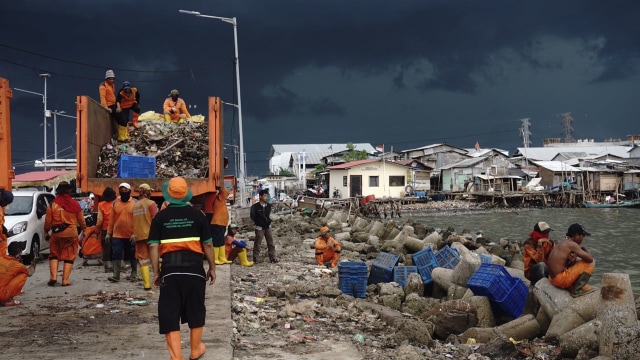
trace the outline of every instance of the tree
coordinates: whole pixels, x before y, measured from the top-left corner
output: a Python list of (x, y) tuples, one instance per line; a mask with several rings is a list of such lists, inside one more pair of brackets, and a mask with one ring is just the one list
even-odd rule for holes
[(295, 177), (295, 174), (294, 174), (290, 171), (286, 169), (280, 168), (279, 174), (280, 176), (291, 177)]
[(359, 160), (364, 160), (368, 158), (368, 154), (367, 154), (366, 150), (356, 150), (356, 146), (352, 144), (354, 143), (349, 142), (346, 146), (348, 151), (343, 155), (343, 160), (344, 158), (345, 162), (349, 162)]

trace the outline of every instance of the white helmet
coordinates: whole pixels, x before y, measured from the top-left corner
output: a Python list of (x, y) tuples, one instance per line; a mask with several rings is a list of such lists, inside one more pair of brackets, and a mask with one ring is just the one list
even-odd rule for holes
[(114, 74), (113, 70), (107, 70), (105, 74), (105, 79), (110, 78), (115, 78), (115, 74)]

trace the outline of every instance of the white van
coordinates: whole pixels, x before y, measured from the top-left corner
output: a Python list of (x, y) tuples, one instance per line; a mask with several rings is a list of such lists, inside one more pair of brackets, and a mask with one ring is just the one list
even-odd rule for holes
[(53, 201), (55, 196), (49, 192), (37, 191), (27, 191), (20, 190), (16, 191), (12, 191), (14, 198), (13, 202), (6, 207), (5, 222), (4, 226), (8, 229), (8, 244), (17, 241), (26, 241), (26, 247), (22, 254), (23, 258), (23, 263), (28, 264), (33, 260), (40, 258), (40, 251), (49, 248), (49, 243), (45, 236), (44, 229), (45, 217), (47, 208)]

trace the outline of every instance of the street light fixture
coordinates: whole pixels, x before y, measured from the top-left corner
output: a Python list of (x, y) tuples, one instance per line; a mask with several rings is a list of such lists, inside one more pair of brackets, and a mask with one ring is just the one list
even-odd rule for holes
[[(246, 170), (245, 165), (243, 138), (242, 109), (241, 104), (240, 78), (239, 69), (238, 43), (237, 28), (237, 21), (236, 17), (230, 18), (208, 15), (204, 15), (197, 11), (183, 10), (179, 10), (180, 13), (218, 20), (232, 24), (234, 29), (234, 42), (235, 60), (237, 99), (237, 103), (239, 122), (238, 126), (239, 128), (239, 160), (240, 164), (239, 169), (240, 169), (238, 178), (240, 187), (240, 195), (242, 200), (244, 200), (245, 186), (245, 176)], [(244, 207), (245, 205), (244, 201), (241, 201), (239, 206)]]
[[(44, 110), (43, 118), (44, 118), (44, 151), (43, 164), (47, 159), (47, 119), (50, 115), (47, 109), (47, 79), (51, 75), (47, 73), (42, 73), (44, 74), (39, 74), (40, 77), (44, 79), (44, 92), (43, 96)], [(46, 171), (46, 164), (44, 167), (44, 171)]]

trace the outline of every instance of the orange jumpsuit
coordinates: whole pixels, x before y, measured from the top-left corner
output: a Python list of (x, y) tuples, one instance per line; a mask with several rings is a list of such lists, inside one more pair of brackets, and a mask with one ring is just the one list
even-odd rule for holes
[[(177, 101), (173, 101), (171, 96), (164, 101), (163, 108), (164, 114), (168, 114), (171, 120), (175, 121), (180, 119), (180, 115), (183, 114), (188, 118), (192, 117), (187, 110), (186, 104), (184, 100), (179, 97)], [(175, 107), (176, 111), (173, 113), (171, 113), (171, 109)]]
[(53, 227), (58, 225), (67, 224), (67, 228), (59, 232), (51, 234), (49, 259), (56, 259), (62, 261), (73, 263), (77, 257), (79, 244), (78, 233), (78, 226), (83, 230), (87, 229), (82, 210), (74, 213), (66, 211), (62, 206), (54, 202), (47, 209), (44, 230), (48, 233)]
[(323, 266), (325, 262), (331, 261), (331, 267), (334, 268), (336, 267), (339, 260), (341, 249), (341, 244), (338, 242), (331, 236), (327, 234), (328, 235), (322, 235), (316, 238), (315, 245), (315, 257), (318, 265)]
[[(568, 289), (572, 288), (577, 279), (584, 273), (592, 274), (595, 267), (594, 263), (588, 263), (583, 260), (579, 260), (573, 265), (565, 269), (563, 272), (559, 273), (554, 277), (548, 276), (548, 279), (551, 284), (559, 288), (564, 289)], [(589, 287), (585, 284), (585, 288)]]
[(141, 264), (150, 262), (150, 258), (149, 247), (147, 243), (151, 222), (157, 213), (158, 209), (157, 204), (153, 201), (149, 199), (141, 197), (133, 206), (133, 233), (135, 237), (135, 255), (136, 259), (140, 260)]
[(0, 305), (5, 303), (14, 297), (20, 294), (26, 282), (29, 272), (28, 268), (21, 263), (20, 261), (13, 257), (5, 254), (0, 254)]

